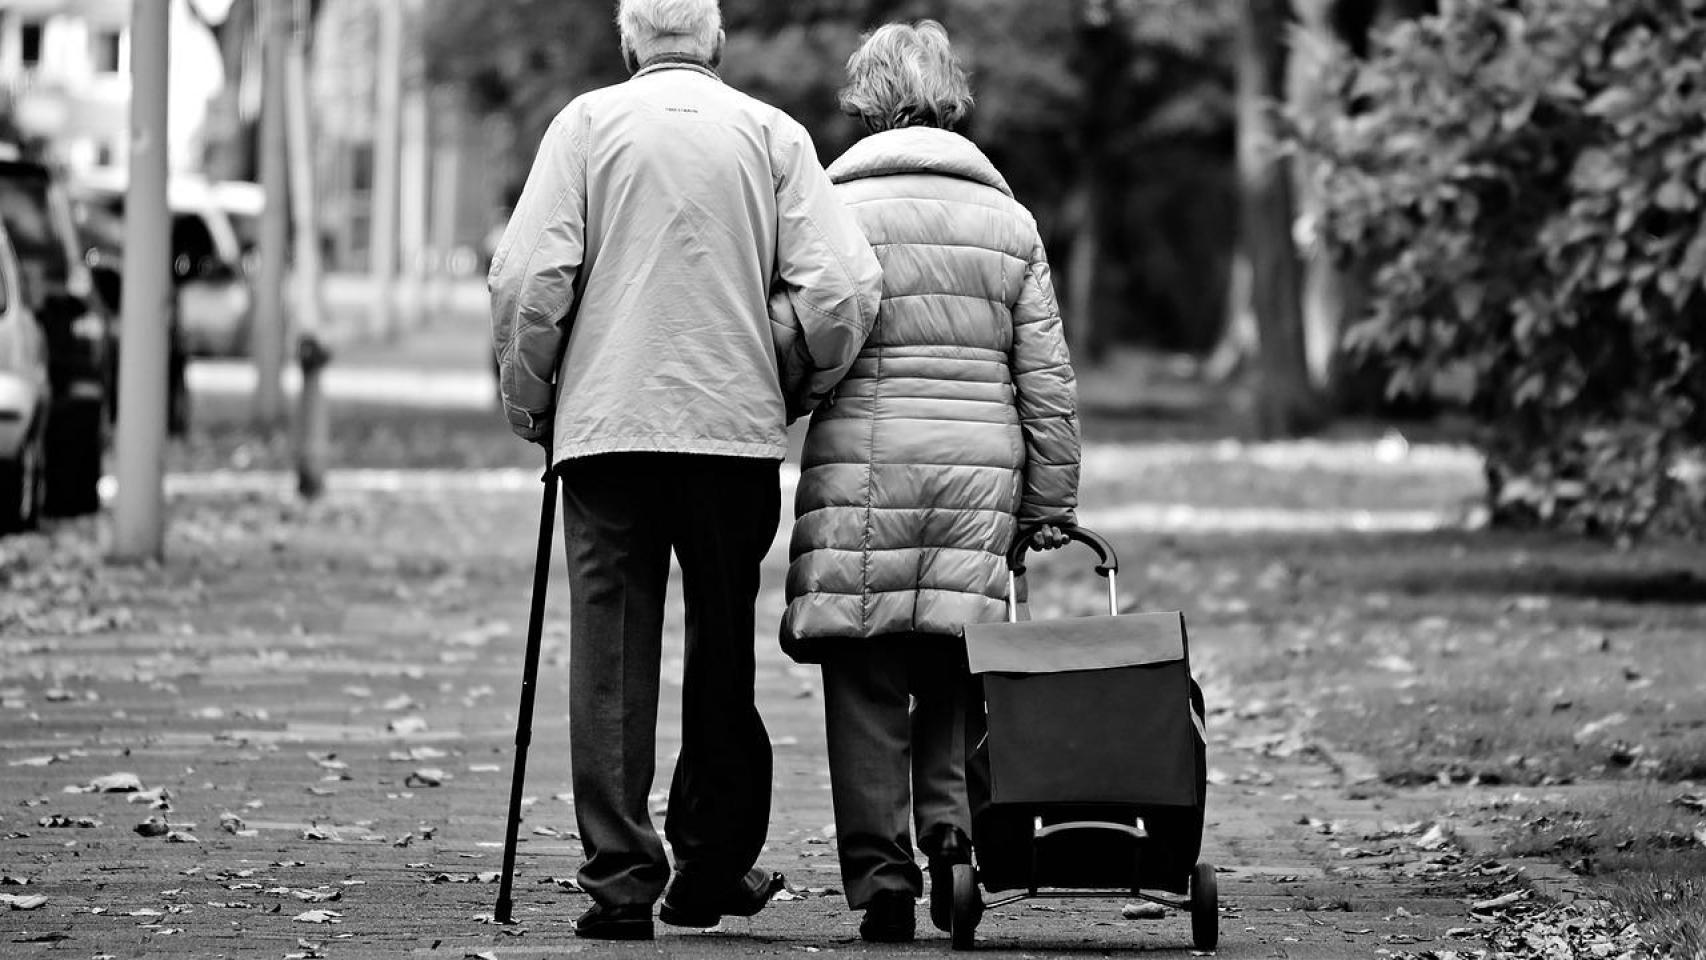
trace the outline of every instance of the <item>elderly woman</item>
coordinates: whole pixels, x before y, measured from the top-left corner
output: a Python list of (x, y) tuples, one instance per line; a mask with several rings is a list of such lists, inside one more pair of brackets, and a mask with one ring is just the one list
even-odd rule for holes
[(782, 643), (791, 657), (822, 664), (832, 789), (841, 869), (849, 905), (866, 911), (860, 929), (866, 941), (907, 941), (915, 935), (914, 903), (923, 886), (909, 833), (909, 811), (931, 875), (930, 920), (945, 931), (951, 910), (951, 864), (969, 860), (969, 814), (964, 785), (964, 624), (1004, 617), (1005, 552), (1021, 529), (1038, 529), (1032, 544), (1046, 549), (1064, 542), (1055, 526), (1073, 524), (1080, 453), (1074, 385), (1048, 265), (1035, 222), (982, 151), (952, 130), (973, 103), (967, 80), (940, 23), (886, 24), (868, 36), (850, 59), (841, 105), (872, 131), (828, 169), (883, 265), (883, 296), (876, 326), (850, 371), (817, 408), (807, 434), (797, 495)]

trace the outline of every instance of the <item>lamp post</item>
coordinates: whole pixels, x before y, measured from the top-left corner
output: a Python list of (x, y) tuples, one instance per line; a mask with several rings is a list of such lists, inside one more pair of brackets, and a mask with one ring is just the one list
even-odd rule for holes
[[(164, 553), (164, 458), (166, 437), (170, 301), (169, 224), (167, 205), (168, 0), (133, 0), (131, 24), (131, 79), (130, 126), (124, 248), (132, 253), (123, 276), (118, 418), (115, 451), (117, 490), (114, 505), (113, 558), (123, 560), (161, 559)], [(139, 253), (152, 250), (153, 258)]]

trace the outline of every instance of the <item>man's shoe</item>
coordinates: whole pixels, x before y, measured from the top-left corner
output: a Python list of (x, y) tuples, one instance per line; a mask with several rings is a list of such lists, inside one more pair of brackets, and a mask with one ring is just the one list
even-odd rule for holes
[(932, 829), (919, 841), (926, 854), (930, 887), (929, 896), (929, 913), (932, 924), (942, 932), (951, 932), (951, 921), (953, 909), (953, 866), (971, 863), (971, 843), (965, 833), (956, 827), (941, 825)]
[(655, 936), (650, 906), (645, 904), (627, 904), (615, 906), (607, 906), (595, 904), (575, 921), (575, 933), (577, 937), (610, 940), (651, 940)]
[(884, 943), (904, 943), (914, 941), (916, 933), (915, 902), (911, 895), (903, 891), (883, 890), (875, 894), (867, 907), (859, 928), (861, 938), (867, 942)]
[(710, 890), (698, 889), (680, 873), (675, 874), (664, 896), (657, 918), (669, 925), (703, 929), (716, 926), (724, 916), (750, 917), (762, 910), (774, 894), (782, 889), (785, 883), (783, 875), (755, 867), (730, 885)]

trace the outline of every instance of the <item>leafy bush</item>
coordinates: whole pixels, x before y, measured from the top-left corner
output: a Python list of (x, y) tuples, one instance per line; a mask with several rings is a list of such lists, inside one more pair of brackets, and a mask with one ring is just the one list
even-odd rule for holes
[(1327, 111), (1293, 115), (1296, 143), (1310, 158), (1329, 207), (1319, 228), (1336, 256), (1360, 260), (1374, 270), (1371, 312), (1348, 332), (1346, 350), (1380, 358), (1391, 368), (1390, 394), (1436, 392), (1449, 382), (1481, 425), (1494, 516), (1619, 536), (1647, 531), (1706, 533), (1706, 150), (1706, 0), (1455, 0), (1438, 15), (1401, 24), (1380, 37), (1366, 62), (1342, 58), (1330, 83), (1339, 95)]

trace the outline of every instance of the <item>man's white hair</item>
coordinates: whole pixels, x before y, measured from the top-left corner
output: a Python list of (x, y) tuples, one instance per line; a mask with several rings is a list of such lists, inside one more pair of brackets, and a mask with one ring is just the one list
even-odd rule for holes
[(641, 64), (661, 54), (680, 54), (707, 61), (712, 60), (717, 52), (722, 24), (718, 0), (619, 0), (617, 20), (623, 47)]

